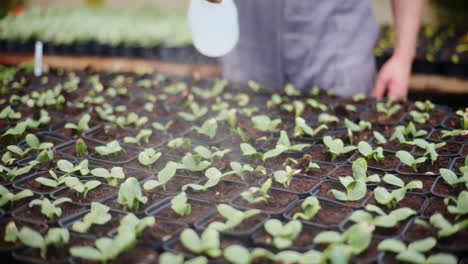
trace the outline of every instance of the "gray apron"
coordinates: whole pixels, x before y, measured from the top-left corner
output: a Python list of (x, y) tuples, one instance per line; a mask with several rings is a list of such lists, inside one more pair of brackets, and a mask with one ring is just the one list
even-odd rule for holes
[(338, 95), (351, 96), (360, 92), (369, 93), (373, 87), (376, 69), (373, 51), (378, 38), (378, 27), (371, 9), (371, 1), (367, 0), (236, 0), (239, 11), (240, 39), (235, 49), (222, 59), (224, 77), (235, 82), (244, 83), (251, 79), (274, 89), (282, 88), (285, 84), (292, 83), (296, 88), (308, 90), (315, 86), (335, 91)]

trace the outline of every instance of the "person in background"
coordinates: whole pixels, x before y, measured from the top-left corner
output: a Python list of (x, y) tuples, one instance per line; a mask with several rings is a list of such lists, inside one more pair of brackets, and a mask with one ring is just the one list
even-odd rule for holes
[[(224, 77), (229, 80), (242, 83), (253, 80), (266, 86), (279, 88), (289, 83), (300, 89), (309, 89), (314, 86), (333, 90), (337, 95), (350, 96), (360, 93), (367, 93), (379, 98), (386, 95), (400, 100), (407, 96), (412, 63), (416, 50), (416, 42), (424, 0), (392, 0), (396, 44), (393, 55), (383, 66), (377, 76), (374, 55), (374, 50), (378, 37), (378, 27), (372, 11), (371, 0), (235, 0), (239, 13), (240, 38), (237, 47), (222, 59)], [(224, 0), (206, 0), (215, 4)]]

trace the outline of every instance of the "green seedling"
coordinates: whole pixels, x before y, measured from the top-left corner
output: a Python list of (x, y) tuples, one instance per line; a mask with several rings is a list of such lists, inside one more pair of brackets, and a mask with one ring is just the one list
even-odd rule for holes
[(220, 242), (219, 231), (212, 229), (206, 229), (200, 236), (192, 229), (187, 228), (183, 230), (180, 236), (180, 240), (183, 246), (191, 252), (199, 255), (203, 255), (214, 258), (220, 256), (222, 252), (220, 248)]
[(457, 188), (461, 183), (463, 186), (463, 183), (467, 189), (468, 187), (468, 173), (465, 172), (463, 176), (459, 177), (452, 171), (444, 168), (443, 168), (439, 170), (441, 176), (447, 184), (448, 184), (453, 188)]
[(60, 248), (69, 242), (70, 235), (68, 230), (64, 228), (50, 228), (45, 236), (43, 236), (38, 232), (28, 227), (22, 227), (21, 230), (16, 229), (15, 225), (14, 228), (10, 228), (9, 233), (9, 237), (12, 238), (10, 242), (15, 242), (18, 240), (22, 242), (23, 244), (32, 248), (36, 248), (40, 250), (40, 256), (44, 259), (46, 258), (47, 252), (48, 247), (52, 246), (56, 248)]
[(166, 124), (158, 123), (160, 122), (153, 122), (151, 126), (152, 126), (152, 128), (159, 132), (166, 134), (170, 133), (169, 132), (169, 130), (174, 123), (173, 120), (169, 120), (171, 121), (166, 122)]
[(80, 233), (84, 233), (88, 232), (92, 225), (103, 225), (109, 222), (112, 217), (109, 213), (110, 208), (102, 204), (95, 202), (91, 203), (91, 208), (90, 212), (85, 215), (81, 220), (74, 222), (71, 228), (72, 230)]
[(54, 156), (54, 151), (52, 150), (42, 150), (36, 157), (35, 159), (29, 162), (29, 166), (30, 165), (34, 167), (40, 164), (43, 164), (52, 161)]
[(256, 167), (255, 169), (251, 166), (248, 164), (243, 164), (243, 165), (237, 162), (232, 162), (231, 161), (230, 166), (235, 175), (238, 175), (243, 181), (247, 180), (245, 178), (245, 174), (249, 172), (258, 172), (264, 174), (262, 175), (266, 175), (266, 170), (264, 167), (260, 166)]
[(380, 208), (374, 205), (369, 204), (365, 206), (365, 210), (360, 210), (356, 211), (350, 216), (349, 220), (357, 223), (361, 223), (366, 222), (373, 225), (377, 227), (387, 228), (391, 228), (395, 227), (398, 223), (407, 219), (411, 216), (417, 214), (414, 210), (407, 208), (401, 208), (394, 210), (387, 214)]
[(319, 200), (315, 197), (313, 196), (309, 196), (301, 203), (301, 207), (303, 211), (304, 212), (298, 212), (294, 214), (293, 219), (303, 219), (308, 221), (312, 220), (319, 211), (321, 208)]
[(268, 193), (271, 187), (272, 183), (271, 177), (264, 182), (260, 188), (258, 187), (250, 187), (248, 190), (241, 193), (241, 197), (245, 200), (250, 204), (253, 204), (261, 202), (267, 202), (270, 197)]
[(407, 140), (406, 138), (416, 139), (427, 135), (428, 131), (421, 129), (422, 130), (417, 130), (416, 125), (415, 127), (414, 123), (410, 122), (406, 127), (401, 125), (396, 127), (394, 131), (394, 132), (390, 138), (390, 141), (397, 139), (402, 144), (412, 144), (412, 142)]
[(402, 107), (400, 104), (393, 104), (395, 103), (391, 100), (386, 101), (388, 102), (380, 102), (376, 104), (376, 109), (377, 111), (385, 114), (387, 118), (389, 118), (396, 114)]
[(287, 84), (284, 89), (285, 94), (289, 96), (299, 96), (301, 95), (301, 91), (297, 89), (291, 84)]
[(345, 146), (343, 141), (340, 139), (333, 139), (333, 138), (329, 136), (325, 136), (324, 138), (323, 136), (323, 143), (327, 146), (329, 150), (327, 151), (331, 154), (332, 158), (332, 162), (333, 161), (339, 156), (348, 153), (357, 149), (357, 147), (355, 146)]
[(340, 121), (339, 118), (333, 115), (331, 115), (327, 113), (321, 113), (318, 118), (318, 122), (321, 123), (326, 123), (324, 124), (333, 123), (338, 123)]
[(391, 174), (387, 174), (383, 177), (383, 181), (388, 184), (398, 187), (390, 192), (385, 188), (381, 187), (377, 187), (374, 191), (374, 196), (377, 202), (381, 204), (385, 205), (389, 208), (395, 208), (398, 203), (405, 198), (407, 192), (414, 189), (422, 189), (423, 185), (421, 181), (417, 180), (412, 181), (406, 184), (399, 178)]
[(265, 88), (264, 86), (254, 81), (250, 80), (249, 82), (248, 80), (248, 88), (252, 91), (256, 93), (259, 92)]
[(65, 128), (70, 129), (77, 131), (77, 133), (81, 133), (89, 129), (89, 121), (91, 120), (91, 116), (88, 114), (84, 114), (78, 122), (77, 124), (69, 123), (65, 124)]
[(327, 106), (326, 105), (321, 103), (315, 99), (311, 98), (310, 98), (306, 100), (306, 105), (307, 105), (315, 109), (318, 109), (322, 111), (323, 112), (327, 110)]
[(152, 134), (152, 130), (150, 129), (141, 129), (135, 137), (132, 137), (128, 136), (124, 137), (124, 143), (138, 145), (136, 146), (141, 146), (142, 144), (142, 142), (146, 144), (150, 143), (149, 142), (149, 138), (150, 138)]
[(260, 152), (255, 149), (254, 147), (247, 143), (241, 143), (240, 146), (240, 148), (244, 156), (246, 156), (253, 160), (259, 160), (257, 159), (264, 160), (265, 160), (264, 154)]
[(425, 112), (429, 112), (435, 108), (435, 105), (429, 100), (427, 100), (423, 102), (421, 101), (416, 101), (415, 103), (415, 107), (419, 110)]
[(234, 174), (233, 170), (225, 173), (221, 173), (217, 168), (211, 167), (213, 168), (210, 168), (205, 171), (205, 175), (208, 179), (203, 185), (197, 184), (187, 184), (182, 187), (182, 191), (185, 191), (190, 188), (191, 189), (195, 191), (205, 191), (210, 188), (215, 186), (220, 182), (228, 178)]
[(366, 160), (362, 158), (358, 158), (358, 159), (354, 161), (352, 165), (353, 177), (349, 176), (339, 177), (340, 182), (346, 189), (347, 193), (342, 192), (334, 189), (330, 191), (334, 196), (337, 200), (346, 201), (357, 201), (361, 199), (365, 196), (367, 192), (367, 188), (366, 184), (370, 182), (381, 182), (379, 177), (376, 173), (367, 177), (367, 164)]
[(171, 209), (179, 215), (182, 216), (186, 216), (191, 214), (191, 206), (188, 202), (187, 204), (188, 199), (186, 194), (185, 192), (181, 192), (171, 200)]
[[(287, 131), (281, 130), (280, 135), (277, 142), (275, 146), (275, 150), (271, 150), (268, 152), (272, 152), (275, 151), (283, 153), (287, 151), (301, 151), (308, 147), (310, 147), (310, 144), (292, 144), (286, 132)], [(264, 156), (270, 156), (267, 151)], [(280, 154), (276, 155), (277, 156)]]
[(426, 151), (424, 155), (423, 156), (432, 161), (432, 164), (434, 162), (438, 159), (439, 155), (436, 151), (436, 149), (440, 148), (446, 145), (446, 142), (437, 143), (437, 144), (434, 143), (430, 143), (423, 139), (415, 139), (414, 141), (415, 145), (422, 149), (424, 149)]
[(396, 239), (386, 239), (379, 243), (378, 248), (379, 251), (386, 251), (391, 252), (396, 254), (396, 260), (403, 262), (411, 263), (424, 264), (434, 264), (438, 263), (451, 264), (457, 264), (457, 259), (454, 255), (443, 253), (437, 253), (427, 257), (424, 255), (432, 249), (433, 249), (437, 242), (435, 238), (430, 237), (424, 239), (418, 240), (411, 243), (406, 246), (404, 242)]
[(217, 120), (215, 119), (209, 119), (205, 121), (204, 121), (202, 125), (203, 126), (194, 126), (193, 128), (198, 134), (207, 136), (208, 138), (213, 139), (216, 135), (218, 127)]
[(10, 204), (10, 206), (13, 206), (15, 202), (26, 198), (31, 197), (34, 195), (31, 190), (23, 190), (19, 192), (15, 193), (11, 192), (5, 187), (1, 185), (0, 186), (0, 207), (2, 207), (6, 205), (6, 204)]
[(95, 148), (96, 151), (99, 155), (104, 156), (117, 155), (121, 152), (125, 150), (122, 148), (117, 140), (113, 140), (115, 141), (112, 141), (103, 146), (99, 146)]
[(373, 158), (374, 160), (378, 162), (384, 160), (385, 157), (383, 153), (383, 149), (382, 147), (378, 147), (375, 149), (373, 149), (371, 145), (368, 143), (364, 141), (360, 141), (358, 144), (358, 151), (364, 156), (369, 159)]
[(281, 184), (287, 187), (289, 186), (294, 176), (301, 172), (301, 170), (295, 170), (290, 167), (291, 166), (286, 166), (284, 170), (275, 171), (273, 175), (275, 180), (276, 181)]
[(205, 106), (201, 107), (196, 103), (193, 103), (190, 105), (191, 113), (182, 112), (178, 113), (179, 116), (185, 120), (191, 122), (199, 120), (202, 117), (208, 112), (208, 107)]
[(29, 153), (32, 151), (42, 151), (46, 150), (48, 151), (54, 146), (53, 143), (47, 142), (40, 142), (39, 138), (33, 134), (28, 134), (25, 138), (25, 142), (29, 147), (23, 150), (19, 146), (15, 145), (11, 145), (7, 146), (7, 150), (2, 157), (2, 161), (6, 164), (12, 164), (16, 159), (13, 155), (13, 154), (20, 158), (24, 157)]
[(19, 167), (10, 168), (2, 165), (0, 165), (0, 179), (5, 182), (9, 182), (14, 181), (17, 177), (21, 176), (30, 172), (30, 171), (33, 167), (33, 165), (29, 165), (24, 167), (19, 168)]
[(441, 133), (442, 133), (441, 138), (443, 139), (448, 138), (452, 138), (452, 139), (457, 137), (466, 135), (468, 134), (468, 130), (462, 130), (458, 129), (456, 130), (449, 130), (451, 131), (446, 130), (442, 130)]
[(148, 227), (150, 227), (154, 225), (156, 221), (154, 217), (152, 216), (145, 217), (141, 219), (140, 219), (133, 214), (129, 213), (121, 219), (119, 228), (118, 229), (123, 231), (121, 232), (125, 232), (124, 229), (129, 229), (133, 230), (137, 238), (138, 237), (139, 237), (144, 230)]
[(0, 111), (0, 119), (5, 120), (10, 120), (21, 119), (22, 116), (21, 112), (15, 112), (13, 108), (9, 105), (8, 105)]
[(157, 176), (157, 180), (149, 180), (145, 182), (143, 186), (146, 191), (148, 191), (158, 187), (162, 186), (164, 190), (166, 189), (166, 185), (173, 177), (176, 173), (177, 169), (181, 168), (180, 164), (170, 161), (169, 161), (162, 170), (159, 171)]
[(237, 111), (236, 109), (232, 109), (226, 110), (228, 109), (224, 109), (220, 111), (219, 112), (216, 118), (216, 120), (222, 123), (227, 123), (231, 128), (235, 128), (237, 124), (238, 121), (237, 116)]
[(11, 137), (16, 141), (23, 135), (28, 127), (29, 123), (30, 122), (24, 121), (20, 121), (22, 122), (18, 122), (14, 127), (10, 127), (7, 131), (3, 133), (0, 137), (4, 138), (5, 137)]
[(117, 186), (121, 180), (125, 179), (125, 175), (122, 167), (113, 167), (109, 170), (108, 170), (104, 168), (96, 168), (92, 170), (91, 169), (91, 174), (96, 177), (101, 178), (106, 180), (109, 185), (113, 186)]
[(65, 179), (70, 175), (66, 174), (65, 174), (61, 176), (57, 176), (57, 175), (53, 170), (49, 170), (49, 174), (51, 178), (42, 177), (38, 177), (34, 180), (42, 185), (53, 188), (56, 188), (65, 183)]
[(300, 233), (302, 229), (302, 223), (297, 220), (292, 220), (284, 225), (280, 220), (276, 219), (271, 219), (266, 221), (264, 225), (265, 231), (273, 237), (273, 243), (276, 248), (281, 249), (287, 248), (292, 245), (294, 240)]
[(207, 229), (214, 229), (220, 231), (228, 230), (232, 230), (241, 224), (244, 220), (259, 214), (262, 211), (255, 209), (244, 211), (238, 210), (226, 204), (221, 204), (217, 206), (217, 210), (220, 215), (226, 219), (225, 223), (217, 221), (211, 222)]
[(367, 100), (367, 95), (364, 93), (359, 93), (355, 95), (352, 98), (353, 102), (360, 102), (365, 100), (366, 98)]
[(71, 176), (65, 178), (65, 184), (72, 190), (79, 194), (82, 194), (85, 199), (88, 193), (88, 192), (96, 188), (102, 183), (96, 180), (86, 181), (88, 182), (83, 183), (76, 177), (71, 177)]
[(88, 148), (84, 140), (80, 138), (75, 142), (75, 152), (76, 156), (80, 158), (82, 157), (86, 157), (88, 154)]
[(188, 138), (177, 137), (169, 141), (167, 144), (168, 147), (173, 149), (185, 147), (190, 147), (191, 145), (192, 144), (190, 139)]
[(416, 159), (408, 152), (403, 150), (401, 150), (396, 152), (395, 156), (400, 159), (400, 161), (410, 167), (416, 172), (418, 171), (417, 166), (418, 164), (423, 163), (427, 160), (427, 157), (423, 156)]
[(295, 100), (291, 103), (289, 103), (281, 105), (281, 109), (291, 113), (292, 112), (294, 112), (295, 116), (297, 117), (301, 116), (305, 109), (305, 105), (302, 101), (298, 100)]
[(209, 166), (211, 165), (211, 162), (204, 160), (203, 160), (202, 156), (198, 154), (194, 155), (190, 154), (186, 154), (182, 159), (182, 169), (188, 170), (193, 172), (197, 172), (205, 170)]
[(305, 120), (301, 117), (297, 117), (295, 118), (294, 137), (301, 137), (305, 135), (308, 136), (313, 137), (317, 135), (322, 131), (324, 130), (328, 130), (328, 126), (324, 124), (319, 125), (318, 127), (314, 129), (307, 125)]
[(456, 111), (456, 115), (460, 117), (460, 125), (463, 130), (468, 130), (468, 108), (464, 108), (466, 109), (464, 110), (459, 109), (461, 110)]
[(222, 158), (228, 153), (232, 151), (229, 149), (222, 150), (216, 147), (212, 146), (211, 149), (214, 151), (212, 151), (208, 148), (200, 145), (196, 147), (195, 146), (194, 151), (198, 154), (203, 158), (212, 162), (213, 162), (215, 158)]
[(429, 113), (412, 110), (409, 114), (416, 123), (420, 124), (424, 124), (428, 121), (430, 117)]
[(341, 233), (334, 231), (324, 231), (315, 236), (313, 242), (317, 244), (331, 244), (324, 252), (324, 254), (334, 263), (348, 263), (350, 258), (354, 255), (359, 254), (367, 249), (371, 243), (372, 239), (372, 233), (375, 227), (366, 222), (365, 222), (355, 224), (348, 228), (345, 232)]
[[(464, 215), (468, 214), (468, 191), (464, 191), (460, 192), (457, 198), (450, 196), (444, 199), (444, 202), (447, 206), (447, 211), (452, 214), (456, 215), (455, 219), (457, 220), (458, 219)], [(451, 205), (452, 202), (455, 205)]]
[(346, 118), (345, 117), (344, 123), (347, 128), (354, 132), (362, 132), (369, 129), (369, 131), (372, 127), (372, 124), (368, 121), (360, 120), (357, 124)]
[(146, 148), (141, 152), (139, 153), (138, 158), (139, 163), (151, 169), (153, 164), (158, 161), (162, 154), (161, 152), (156, 152), (156, 150), (151, 148)]
[(215, 80), (215, 82), (212, 88), (210, 89), (194, 87), (192, 87), (192, 92), (197, 95), (203, 98), (204, 99), (209, 99), (214, 98), (221, 95), (229, 83), (227, 80)]
[(162, 264), (208, 264), (208, 259), (204, 256), (202, 256), (194, 257), (188, 260), (184, 261), (185, 256), (183, 255), (185, 254), (177, 254), (177, 255), (170, 252), (165, 252), (160, 255), (159, 259), (159, 263)]
[(269, 116), (265, 115), (258, 115), (251, 118), (252, 123), (255, 129), (257, 129), (264, 132), (271, 132), (275, 131), (282, 121), (280, 118), (275, 119), (271, 120)]
[(437, 234), (439, 238), (449, 237), (459, 232), (468, 228), (468, 219), (452, 224), (446, 219), (445, 219), (443, 215), (439, 213), (436, 213), (430, 217), (430, 222), (436, 229), (437, 227), (438, 232)]
[(79, 173), (79, 175), (84, 176), (88, 175), (90, 171), (89, 168), (89, 162), (87, 159), (83, 160), (76, 166), (73, 165), (70, 161), (61, 159), (57, 162), (57, 166), (59, 170), (69, 175), (71, 174), (75, 174)]
[(140, 185), (137, 179), (133, 177), (129, 177), (125, 182), (121, 184), (118, 194), (118, 198), (117, 200), (119, 204), (126, 208), (130, 210), (138, 210), (140, 204), (147, 204), (148, 198), (143, 195)]
[(45, 216), (50, 220), (53, 220), (56, 216), (59, 217), (62, 215), (62, 209), (56, 206), (58, 206), (63, 203), (69, 202), (73, 202), (70, 198), (59, 198), (55, 200), (52, 202), (47, 198), (43, 198), (42, 200), (38, 199), (33, 200), (29, 203), (29, 207), (38, 206), (42, 207), (41, 208), (41, 213)]
[(373, 131), (373, 134), (374, 136), (377, 141), (377, 143), (383, 145), (383, 144), (387, 144), (388, 141), (387, 140), (381, 133), (377, 131)]

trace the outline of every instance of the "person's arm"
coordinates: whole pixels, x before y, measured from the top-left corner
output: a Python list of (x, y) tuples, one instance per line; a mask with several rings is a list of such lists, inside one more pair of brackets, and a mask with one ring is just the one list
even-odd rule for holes
[(411, 65), (416, 53), (416, 42), (417, 40), (424, 0), (392, 0), (392, 4), (394, 23), (394, 27), (396, 38), (395, 48), (392, 56), (383, 66), (378, 74), (375, 87), (372, 92), (372, 96), (379, 98), (383, 97), (386, 93), (390, 97), (398, 99), (407, 98), (409, 80), (411, 73)]

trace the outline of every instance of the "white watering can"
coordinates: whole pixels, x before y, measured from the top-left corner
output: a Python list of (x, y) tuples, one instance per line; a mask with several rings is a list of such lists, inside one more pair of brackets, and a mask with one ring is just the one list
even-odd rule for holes
[(239, 34), (238, 15), (237, 8), (233, 0), (223, 0), (219, 3), (213, 3), (206, 0), (191, 0), (188, 15), (188, 19), (191, 30), (193, 43), (196, 49), (205, 56), (214, 57), (220, 57), (225, 55), (233, 49), (237, 43), (239, 38)]

